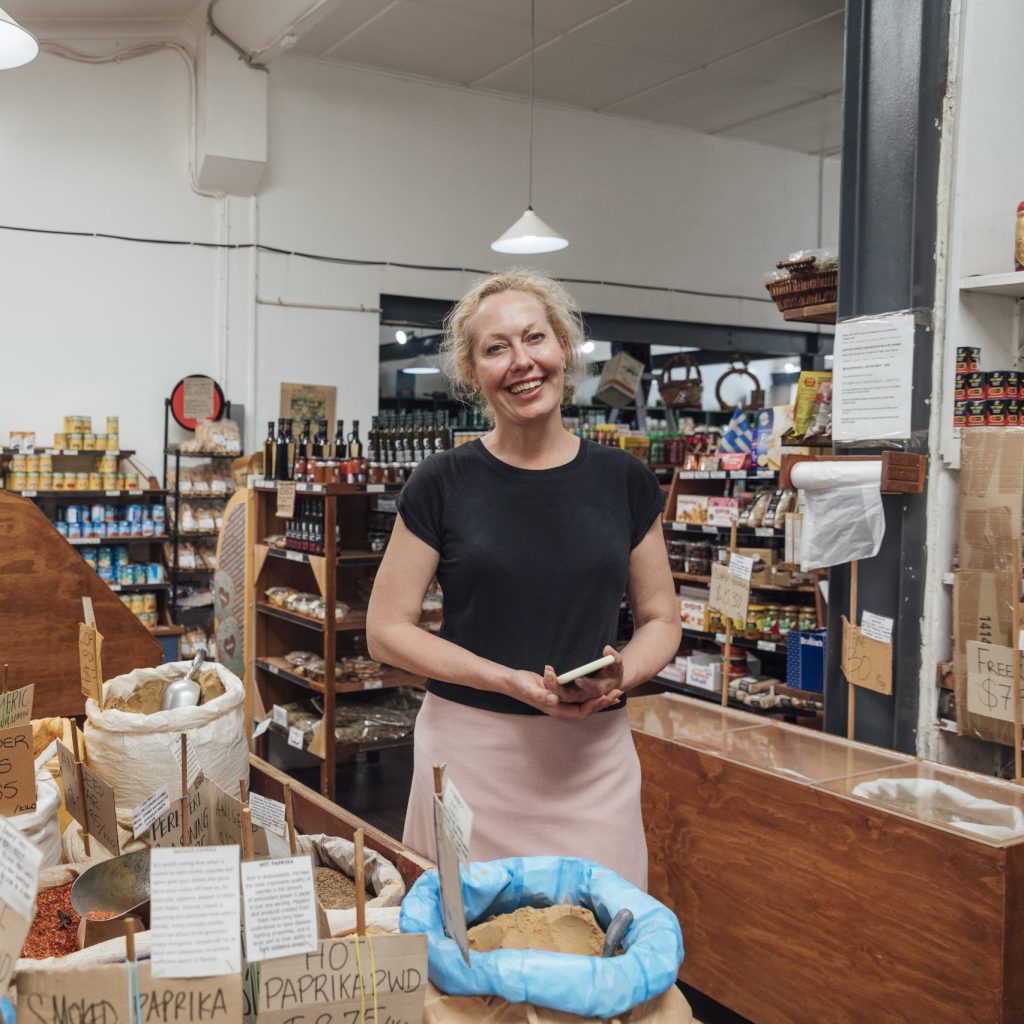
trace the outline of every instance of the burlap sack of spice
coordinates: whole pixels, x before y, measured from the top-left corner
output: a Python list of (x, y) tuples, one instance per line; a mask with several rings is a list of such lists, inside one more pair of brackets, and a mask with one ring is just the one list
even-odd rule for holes
[(523, 1003), (512, 1004), (497, 996), (464, 997), (446, 995), (428, 983), (423, 1019), (423, 1024), (690, 1024), (693, 1020), (689, 1005), (679, 989), (673, 986), (656, 999), (646, 1001), (622, 1015), (609, 1018), (584, 1017)]
[[(72, 819), (63, 834), (61, 841), (64, 861), (69, 864), (81, 865), (82, 869), (94, 863), (110, 859), (114, 856), (94, 837), (90, 837), (90, 853), (86, 855), (80, 823)], [(117, 833), (121, 854), (129, 853), (148, 848), (149, 842), (144, 838), (138, 840), (134, 838), (132, 813), (130, 809), (116, 808)]]

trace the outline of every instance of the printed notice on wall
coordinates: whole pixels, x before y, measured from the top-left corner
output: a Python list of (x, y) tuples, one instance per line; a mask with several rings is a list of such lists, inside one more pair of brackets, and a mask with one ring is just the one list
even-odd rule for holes
[(183, 414), (185, 419), (205, 420), (214, 418), (215, 402), (214, 382), (211, 378), (203, 376), (191, 376), (184, 379)]
[(834, 382), (832, 436), (835, 441), (856, 441), (886, 438), (894, 439), (909, 438), (911, 430), (910, 406), (914, 339), (914, 319), (912, 313), (890, 315), (839, 324), (835, 334)]
[(150, 876), (151, 910), (151, 963), (154, 977), (187, 978), (239, 973), (241, 969), (239, 876), (239, 846), (215, 846), (211, 847), (178, 847), (152, 850)]
[(968, 712), (1013, 723), (1014, 719), (1013, 688), (1013, 659), (1015, 652), (1010, 648), (1001, 645), (972, 641), (966, 643)]

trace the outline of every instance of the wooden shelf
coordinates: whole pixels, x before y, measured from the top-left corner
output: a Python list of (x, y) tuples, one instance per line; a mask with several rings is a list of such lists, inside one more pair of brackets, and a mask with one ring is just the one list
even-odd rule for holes
[(3, 447), (0, 451), (6, 456), (18, 455), (22, 454), (39, 456), (46, 455), (53, 457), (67, 457), (112, 455), (120, 459), (130, 457), (137, 453), (133, 450), (85, 449), (59, 449), (51, 447), (37, 447), (24, 451), (10, 447)]
[[(413, 675), (393, 667), (383, 667), (380, 674), (381, 684), (367, 686), (357, 683), (336, 683), (335, 694), (360, 693), (402, 686), (422, 686), (425, 681), (424, 677)], [(296, 674), (293, 667), (283, 657), (265, 656), (254, 660), (257, 668), (294, 683), (303, 688), (322, 694), (326, 688), (323, 682)]]
[(72, 501), (77, 498), (100, 497), (118, 498), (127, 497), (165, 496), (168, 492), (162, 489), (132, 489), (128, 490), (34, 490), (9, 490), (8, 493), (15, 494), (28, 498), (56, 497), (68, 499)]
[(785, 321), (793, 322), (824, 324), (835, 324), (837, 317), (837, 303), (834, 302), (786, 310), (782, 314)]
[[(778, 641), (750, 640), (744, 637), (738, 637), (734, 636), (731, 641), (731, 646), (755, 650), (771, 654), (780, 654), (786, 657), (787, 651), (787, 644), (786, 640)], [(682, 632), (684, 636), (696, 639), (703, 639), (723, 646), (725, 642), (725, 633), (717, 634), (683, 627)]]
[(112, 591), (124, 593), (143, 592), (153, 592), (169, 590), (170, 586), (168, 583), (152, 584), (140, 584), (124, 585), (105, 582)]
[[(374, 484), (370, 483), (356, 484), (332, 484), (296, 483), (296, 493), (301, 495), (308, 494), (343, 496), (357, 494), (379, 494), (383, 493), (396, 494), (401, 490), (403, 485), (399, 484)], [(258, 479), (252, 488), (257, 491), (277, 491), (278, 481)]]
[(208, 501), (221, 501), (226, 502), (235, 492), (233, 489), (231, 492), (221, 493), (202, 493), (198, 494), (178, 491), (178, 497), (183, 502)]
[(181, 532), (177, 535), (180, 542), (198, 539), (216, 539), (221, 535), (219, 530), (211, 531), (197, 531)]
[(71, 546), (118, 545), (125, 545), (135, 543), (156, 543), (166, 541), (171, 538), (167, 535), (138, 536), (119, 536), (76, 538), (65, 538)]
[[(259, 613), (284, 620), (322, 632), (324, 625), (324, 620), (298, 613), (263, 602), (258, 602), (256, 606)], [(342, 619), (336, 620), (335, 630), (339, 632), (364, 630), (366, 625), (366, 609), (354, 609)]]
[(183, 451), (176, 448), (165, 448), (165, 454), (173, 456), (179, 456), (183, 458), (208, 459), (233, 460), (242, 457), (243, 453), (241, 452), (230, 454), (223, 453), (203, 452)]
[(745, 470), (737, 471), (715, 470), (678, 470), (678, 478), (682, 480), (703, 480), (707, 479), (724, 480), (776, 480), (779, 475), (778, 471), (772, 470), (757, 470), (753, 471)]
[[(730, 527), (705, 524), (694, 524), (669, 521), (663, 521), (663, 527), (671, 531), (712, 536), (722, 536), (728, 540), (730, 533)], [(772, 540), (785, 540), (785, 530), (768, 527), (760, 527), (738, 526), (737, 532), (738, 537)]]
[[(772, 584), (763, 584), (751, 583), (751, 590), (769, 591), (783, 593), (814, 593), (815, 588), (813, 584), (802, 584), (790, 587)], [(682, 572), (672, 572), (673, 579), (682, 582), (689, 582), (710, 585), (711, 580), (710, 576), (699, 575)]]
[[(377, 564), (383, 559), (383, 552), (377, 553), (361, 549), (340, 549), (337, 556), (337, 564), (360, 565), (372, 565)], [(310, 557), (324, 557), (315, 555), (311, 556), (303, 552), (279, 548), (270, 548), (267, 553), (269, 557), (278, 558), (301, 563), (308, 563)]]

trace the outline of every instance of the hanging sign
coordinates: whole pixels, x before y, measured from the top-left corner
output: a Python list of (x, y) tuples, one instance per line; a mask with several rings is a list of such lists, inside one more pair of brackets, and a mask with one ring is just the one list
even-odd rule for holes
[(710, 608), (719, 612), (731, 619), (745, 622), (750, 595), (750, 580), (730, 571), (725, 565), (716, 563), (712, 565), (711, 583), (708, 603)]

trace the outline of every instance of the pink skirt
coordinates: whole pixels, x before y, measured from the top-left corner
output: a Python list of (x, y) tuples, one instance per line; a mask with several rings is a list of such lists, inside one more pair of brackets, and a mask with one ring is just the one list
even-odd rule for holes
[(640, 767), (625, 710), (597, 714), (576, 722), (544, 716), (504, 714), (480, 710), (427, 694), (415, 726), (414, 773), (402, 842), (432, 860), (436, 860), (432, 805), (434, 764), (447, 763), (446, 776), (452, 780), (474, 813), (470, 858), (481, 861), (520, 856), (548, 855), (582, 857), (601, 863), (644, 891), (647, 884), (647, 851), (640, 806)]

